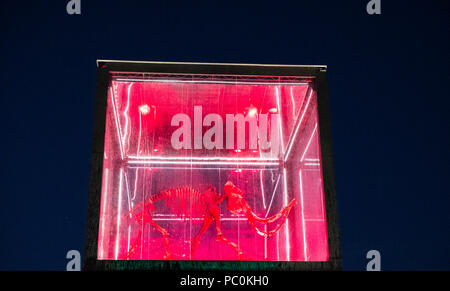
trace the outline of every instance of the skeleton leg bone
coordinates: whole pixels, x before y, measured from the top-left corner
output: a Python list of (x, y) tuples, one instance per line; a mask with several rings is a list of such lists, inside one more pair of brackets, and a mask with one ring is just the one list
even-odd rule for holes
[(133, 242), (132, 246), (126, 255), (127, 259), (136, 252), (141, 244), (142, 232), (144, 228), (147, 223), (151, 224), (157, 231), (161, 233), (165, 249), (164, 259), (171, 259), (173, 258), (169, 250), (169, 246), (168, 231), (160, 226), (152, 219), (151, 214), (147, 210), (143, 210), (143, 211), (139, 213), (134, 217), (136, 222), (140, 225), (138, 236)]
[(220, 209), (217, 205), (211, 209), (211, 212), (213, 216), (216, 223), (216, 227), (217, 233), (216, 241), (222, 242), (225, 243), (230, 246), (234, 249), (237, 255), (239, 260), (242, 260), (243, 256), (243, 252), (242, 251), (238, 246), (237, 244), (230, 241), (225, 237), (221, 229), (220, 214)]
[(157, 231), (161, 233), (165, 247), (165, 252), (164, 259), (173, 259), (173, 258), (169, 250), (169, 246), (168, 231), (165, 229), (161, 227), (152, 220), (149, 222), (154, 226)]
[(201, 228), (199, 232), (191, 242), (191, 259), (193, 258), (196, 250), (200, 241), (201, 237), (206, 231), (207, 230), (214, 219), (212, 215), (208, 213), (206, 213), (204, 218), (202, 227)]
[(141, 227), (139, 231), (138, 236), (133, 242), (131, 247), (127, 253), (126, 255), (126, 259), (128, 259), (138, 250), (140, 245), (141, 245), (142, 231), (143, 228)]

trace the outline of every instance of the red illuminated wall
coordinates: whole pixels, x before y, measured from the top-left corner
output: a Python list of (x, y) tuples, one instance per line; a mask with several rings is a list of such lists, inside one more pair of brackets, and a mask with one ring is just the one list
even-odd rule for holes
[[(328, 261), (327, 229), (322, 176), (317, 107), (317, 101), (312, 79), (272, 77), (135, 74), (121, 74), (113, 75), (109, 88), (105, 135), (101, 205), (97, 255), (99, 260), (155, 260), (168, 259), (166, 249), (170, 249), (171, 259), (192, 260), (323, 261)], [(280, 230), (270, 237), (259, 236), (251, 226), (246, 215), (233, 213), (228, 210), (226, 200), (219, 204), (221, 226), (224, 236), (242, 250), (243, 256), (238, 258), (234, 247), (217, 239), (216, 222), (212, 223), (202, 237), (194, 256), (191, 251), (193, 239), (201, 228), (205, 218), (197, 202), (190, 199), (184, 207), (182, 213), (178, 213), (163, 199), (154, 203), (154, 209), (143, 208), (153, 222), (132, 218), (133, 209), (149, 197), (171, 188), (190, 187), (201, 193), (211, 186), (216, 188), (219, 194), (224, 194), (224, 184), (229, 181), (242, 190), (245, 200), (256, 215), (262, 218), (269, 217), (279, 212), (293, 199), (297, 201)], [(259, 120), (262, 113), (277, 120), (267, 128), (271, 138), (276, 139), (279, 146), (263, 150), (259, 145), (253, 149), (249, 148), (248, 127), (244, 148), (226, 148), (226, 114), (240, 114)], [(223, 121), (223, 149), (194, 148), (194, 136), (199, 133), (194, 127), (194, 106), (202, 106), (202, 118), (210, 114), (218, 114)], [(172, 135), (179, 126), (171, 126), (172, 117), (181, 112), (192, 119), (191, 131), (192, 149), (174, 149), (171, 142)], [(276, 222), (258, 225), (263, 231), (269, 231), (277, 226)], [(164, 239), (158, 227), (165, 229), (168, 234), (168, 241)], [(211, 127), (201, 126), (200, 135), (204, 136)], [(235, 125), (235, 135), (238, 129)]]

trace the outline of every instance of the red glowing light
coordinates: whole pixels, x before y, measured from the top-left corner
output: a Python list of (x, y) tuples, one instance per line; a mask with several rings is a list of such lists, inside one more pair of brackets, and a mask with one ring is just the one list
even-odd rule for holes
[[(195, 84), (195, 76), (162, 80), (155, 78), (149, 82), (132, 80), (124, 74), (124, 80), (113, 79), (109, 89), (107, 119), (105, 134), (102, 191), (98, 243), (98, 259), (111, 260), (159, 260), (163, 259), (192, 260), (300, 261), (328, 261), (328, 253), (326, 219), (322, 179), (318, 121), (316, 96), (308, 84), (268, 83), (249, 84), (245, 82), (205, 82), (214, 76), (207, 76)], [(201, 137), (212, 127), (202, 127), (206, 114), (217, 114), (225, 121), (226, 115), (240, 112), (250, 118), (261, 112), (278, 113), (281, 125), (277, 132), (285, 151), (280, 148), (264, 150), (259, 147), (248, 147), (249, 135), (245, 136), (246, 148), (232, 148), (206, 149), (202, 141), (193, 139), (196, 125), (192, 122), (192, 131), (185, 132), (193, 141), (192, 148), (177, 150), (172, 147), (171, 138), (176, 127), (171, 126), (172, 116), (182, 113), (193, 119), (194, 105), (202, 104), (203, 114), (199, 120)], [(210, 201), (210, 216), (204, 216), (204, 201)], [(237, 186), (230, 192), (223, 185), (230, 180)], [(219, 196), (205, 190), (205, 185), (213, 185)], [(216, 232), (215, 225), (220, 220), (221, 233)], [(228, 195), (226, 200), (216, 200), (221, 194)], [(194, 206), (194, 212), (185, 213)], [(223, 208), (219, 203), (228, 203)], [(223, 145), (227, 138), (224, 133)]]
[(139, 106), (139, 111), (144, 115), (148, 114), (150, 111), (150, 107), (146, 104), (142, 105)]
[(256, 108), (252, 107), (251, 107), (248, 112), (248, 116), (253, 117), (258, 113), (256, 112), (258, 112)]

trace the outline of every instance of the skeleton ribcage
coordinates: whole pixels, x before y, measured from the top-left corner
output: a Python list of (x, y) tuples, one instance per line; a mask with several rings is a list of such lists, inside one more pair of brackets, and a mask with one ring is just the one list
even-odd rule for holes
[(170, 209), (172, 213), (178, 216), (186, 219), (188, 218), (201, 216), (204, 213), (205, 205), (202, 198), (202, 194), (198, 191), (189, 186), (182, 187), (177, 187), (164, 190), (158, 193), (159, 194), (152, 195), (151, 200), (154, 202), (164, 200), (166, 206)]

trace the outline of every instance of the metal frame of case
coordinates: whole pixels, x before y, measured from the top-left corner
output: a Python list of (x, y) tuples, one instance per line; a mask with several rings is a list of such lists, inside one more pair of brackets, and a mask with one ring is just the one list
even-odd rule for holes
[[(96, 99), (91, 159), (91, 167), (85, 252), (83, 270), (175, 270), (179, 271), (196, 270), (247, 271), (263, 270), (268, 271), (293, 270), (341, 270), (341, 260), (337, 208), (332, 153), (327, 83), (326, 76), (326, 66), (281, 65), (249, 64), (158, 62), (118, 61), (114, 60), (97, 60), (98, 71), (97, 76)], [(329, 261), (323, 262), (306, 262), (240, 261), (138, 261), (128, 260), (124, 261), (102, 260), (97, 260), (97, 254), (99, 219), (101, 195), (104, 140), (107, 103), (108, 87), (112, 72), (160, 73), (181, 74), (200, 74), (266, 76), (290, 76), (312, 78), (317, 95), (323, 177), (329, 253)]]

